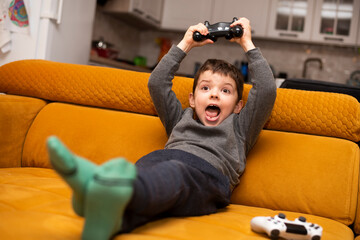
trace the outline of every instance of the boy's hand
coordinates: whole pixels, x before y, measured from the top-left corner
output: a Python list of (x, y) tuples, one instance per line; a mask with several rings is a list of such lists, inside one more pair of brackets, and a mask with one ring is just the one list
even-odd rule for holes
[(204, 24), (200, 23), (196, 25), (190, 26), (184, 35), (183, 39), (180, 42), (177, 46), (185, 52), (188, 53), (193, 47), (197, 47), (213, 43), (213, 41), (209, 39), (206, 39), (202, 41), (198, 42), (197, 42), (193, 40), (193, 36), (194, 32), (198, 31), (199, 33), (203, 35), (207, 35), (209, 33), (207, 28)]
[(246, 18), (240, 18), (240, 19), (231, 24), (230, 27), (233, 27), (237, 25), (241, 25), (243, 29), (243, 36), (240, 38), (233, 38), (229, 41), (238, 43), (244, 50), (246, 52), (254, 48), (255, 48), (251, 38), (251, 30), (250, 21)]

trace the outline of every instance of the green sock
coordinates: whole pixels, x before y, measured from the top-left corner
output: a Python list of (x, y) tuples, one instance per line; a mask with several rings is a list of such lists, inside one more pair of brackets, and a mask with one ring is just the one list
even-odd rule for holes
[(84, 200), (88, 183), (93, 176), (97, 166), (91, 162), (85, 159), (72, 154), (58, 138), (54, 136), (48, 138), (47, 143), (48, 151), (51, 163), (53, 167), (56, 171), (68, 184), (72, 188), (73, 192), (72, 202), (74, 211), (80, 216), (84, 216)]
[(82, 238), (87, 240), (92, 239), (96, 240), (109, 239), (115, 234), (121, 230), (123, 215), (126, 208), (133, 194), (133, 182), (136, 177), (136, 167), (122, 158), (118, 158), (109, 161), (98, 167), (91, 182), (89, 183), (86, 197), (85, 210), (85, 223)]

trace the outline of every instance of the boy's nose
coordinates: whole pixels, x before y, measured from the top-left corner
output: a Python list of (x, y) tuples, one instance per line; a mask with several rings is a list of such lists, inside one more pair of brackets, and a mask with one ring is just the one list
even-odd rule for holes
[(218, 95), (217, 91), (212, 91), (211, 94), (211, 99), (215, 99), (213, 98), (218, 99)]

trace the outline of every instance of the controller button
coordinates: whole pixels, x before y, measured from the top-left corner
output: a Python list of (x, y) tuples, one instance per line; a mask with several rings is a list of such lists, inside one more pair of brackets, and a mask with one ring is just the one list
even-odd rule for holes
[(209, 35), (208, 38), (214, 42), (218, 41), (217, 40), (217, 36), (216, 38), (214, 35)]
[(225, 36), (226, 39), (229, 40), (232, 38), (232, 35), (229, 33), (228, 32)]
[(278, 216), (279, 218), (284, 219), (286, 218), (286, 215), (282, 213), (279, 213)]
[(280, 231), (276, 229), (275, 229), (271, 231), (270, 235), (271, 239), (277, 239), (279, 237), (280, 233)]
[(298, 219), (300, 220), (298, 221), (305, 222), (306, 222), (306, 218), (302, 216), (301, 215)]

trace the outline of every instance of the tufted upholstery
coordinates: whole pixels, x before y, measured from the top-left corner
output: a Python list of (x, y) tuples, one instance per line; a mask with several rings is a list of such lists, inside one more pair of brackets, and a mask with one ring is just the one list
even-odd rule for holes
[(278, 94), (272, 114), (265, 128), (276, 130), (289, 131), (319, 135), (338, 137), (351, 140), (355, 142), (360, 141), (360, 105), (355, 98), (344, 94), (321, 92), (314, 94), (310, 91), (295, 90), (287, 89), (278, 89)]
[[(68, 102), (85, 105), (142, 113), (151, 115), (155, 115), (156, 111), (151, 103), (151, 99), (147, 89), (147, 80), (150, 73), (139, 73), (131, 71), (89, 66), (59, 63), (41, 60), (26, 60), (8, 64), (3, 67), (0, 77), (5, 80), (0, 83), (1, 91), (6, 93), (36, 97), (52, 101)], [(177, 82), (186, 81), (186, 84), (176, 84), (179, 91), (188, 92), (186, 87), (191, 88), (191, 79), (182, 78)], [(185, 96), (179, 100), (185, 105), (186, 104), (187, 96)], [(23, 78), (28, 79), (23, 82)]]
[[(59, 63), (41, 60), (26, 60), (8, 64), (2, 67), (0, 74), (0, 91), (10, 94), (23, 95), (45, 99), (45, 100), (67, 102), (152, 115), (156, 115), (147, 87), (148, 73), (138, 73), (130, 71), (89, 66)], [(274, 109), (268, 122), (265, 127), (266, 129), (296, 132), (345, 138), (356, 142), (360, 141), (360, 107), (356, 99), (346, 95), (323, 92), (315, 95), (307, 91), (284, 89), (278, 89), (278, 94)], [(193, 80), (185, 77), (176, 77), (174, 81), (174, 90), (184, 107), (188, 107), (188, 95), (192, 90)], [(245, 84), (243, 97), (245, 101), (252, 86)], [(23, 82), (23, 78), (28, 79)]]

